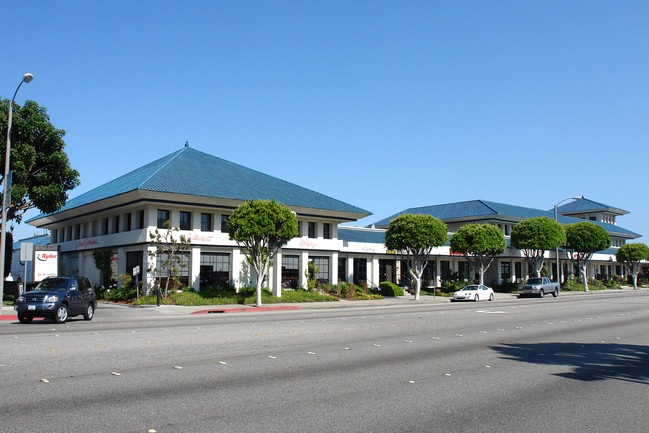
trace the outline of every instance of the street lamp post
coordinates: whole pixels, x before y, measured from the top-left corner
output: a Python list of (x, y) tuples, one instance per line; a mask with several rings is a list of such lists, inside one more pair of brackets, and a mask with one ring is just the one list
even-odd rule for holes
[[(561, 274), (559, 254), (559, 250), (558, 245), (555, 249), (555, 253), (557, 273), (557, 281), (560, 285), (562, 279)], [(580, 200), (584, 197), (582, 196), (573, 197), (567, 198), (554, 205), (554, 218), (557, 223), (558, 221), (558, 206), (567, 201), (572, 200)]]
[(16, 96), (22, 84), (31, 82), (34, 79), (32, 74), (26, 73), (23, 77), (14, 94), (8, 109), (8, 117), (7, 136), (5, 162), (3, 188), (3, 198), (1, 218), (0, 253), (0, 316), (2, 313), (2, 302), (4, 294), (4, 277), (5, 267), (6, 245), (6, 231), (7, 209), (11, 203), (9, 179), (10, 158), (11, 140), (12, 114), (13, 104)]

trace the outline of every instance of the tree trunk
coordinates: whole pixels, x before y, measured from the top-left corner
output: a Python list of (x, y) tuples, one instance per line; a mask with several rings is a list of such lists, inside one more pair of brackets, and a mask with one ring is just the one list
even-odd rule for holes
[(417, 300), (421, 299), (420, 298), (421, 283), (421, 279), (416, 277), (414, 278), (415, 282), (415, 295), (414, 299)]
[(256, 302), (255, 306), (260, 307), (262, 306), (262, 293), (263, 277), (259, 275), (258, 276), (256, 284)]
[(637, 290), (638, 289), (637, 285), (637, 281), (638, 273), (633, 273), (633, 280), (634, 286), (634, 290)]
[(587, 292), (589, 291), (588, 287), (587, 276), (587, 265), (582, 264), (581, 267), (580, 265), (582, 275), (584, 291)]

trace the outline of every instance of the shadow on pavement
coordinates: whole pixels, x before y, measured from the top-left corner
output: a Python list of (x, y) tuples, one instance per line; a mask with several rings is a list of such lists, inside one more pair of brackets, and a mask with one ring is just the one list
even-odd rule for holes
[(573, 367), (572, 371), (554, 375), (577, 380), (588, 381), (614, 379), (627, 381), (649, 385), (649, 346), (602, 343), (594, 344), (566, 343), (539, 343), (537, 344), (505, 344), (491, 348), (501, 354), (501, 358), (511, 360), (536, 364), (557, 365), (564, 365)]

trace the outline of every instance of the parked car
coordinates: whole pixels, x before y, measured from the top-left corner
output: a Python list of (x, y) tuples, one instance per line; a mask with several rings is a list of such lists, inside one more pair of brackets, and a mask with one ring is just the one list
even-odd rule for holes
[(42, 280), (33, 290), (26, 292), (17, 298), (15, 307), (19, 321), (23, 323), (30, 323), (34, 317), (49, 317), (60, 323), (64, 323), (70, 316), (83, 315), (85, 320), (91, 320), (94, 315), (96, 304), (96, 294), (91, 282), (86, 277), (49, 277)]
[(544, 295), (550, 293), (556, 298), (559, 294), (560, 286), (558, 282), (551, 282), (549, 278), (545, 277), (539, 278), (529, 278), (523, 286), (519, 290), (519, 297), (528, 296), (528, 295), (535, 296), (544, 297)]
[(453, 296), (452, 301), (465, 300), (471, 300), (476, 301), (483, 300), (494, 301), (494, 294), (493, 289), (484, 285), (474, 284), (473, 285), (469, 285), (463, 288), (459, 291), (454, 292)]

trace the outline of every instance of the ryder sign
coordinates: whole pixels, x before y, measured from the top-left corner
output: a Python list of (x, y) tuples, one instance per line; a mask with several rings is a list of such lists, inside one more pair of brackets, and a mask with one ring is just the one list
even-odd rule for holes
[(34, 281), (37, 282), (47, 277), (58, 275), (58, 251), (54, 250), (48, 251), (35, 251), (34, 270)]

